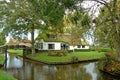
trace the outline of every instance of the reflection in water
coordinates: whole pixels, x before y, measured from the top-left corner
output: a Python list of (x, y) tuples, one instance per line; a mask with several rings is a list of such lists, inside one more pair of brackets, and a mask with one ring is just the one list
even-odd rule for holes
[(87, 68), (86, 69), (86, 72), (93, 78), (90, 80), (97, 80), (97, 73), (95, 72), (96, 68), (95, 70), (95, 64), (93, 63), (91, 63), (83, 67)]
[(18, 79), (19, 80), (116, 80), (111, 78), (112, 79), (105, 78), (108, 76), (104, 76), (100, 74), (96, 67), (96, 62), (86, 63), (77, 64), (67, 65), (56, 65), (58, 66), (52, 65), (46, 65), (38, 63), (36, 63), (28, 61), (21, 60), (21, 58), (17, 58), (13, 55), (9, 55), (11, 56), (8, 56), (7, 66), (5, 70), (5, 72), (6, 72), (11, 75)]
[(20, 57), (18, 60), (18, 58), (14, 56), (9, 56), (11, 55), (7, 54), (7, 61), (6, 68), (21, 68), (23, 66), (23, 62), (24, 61), (20, 60)]

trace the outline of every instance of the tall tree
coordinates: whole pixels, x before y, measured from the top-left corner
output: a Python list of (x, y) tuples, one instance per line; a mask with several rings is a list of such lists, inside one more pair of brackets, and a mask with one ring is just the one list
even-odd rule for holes
[(1, 18), (5, 18), (4, 20), (6, 21), (4, 21), (6, 24), (7, 25), (2, 27), (3, 29), (2, 33), (3, 31), (6, 35), (11, 34), (14, 38), (18, 38), (24, 35), (27, 35), (29, 31), (30, 33), (31, 31), (32, 49), (32, 53), (36, 53), (34, 51), (34, 30), (39, 28), (40, 30), (41, 26), (40, 18), (39, 16), (35, 14), (33, 7), (29, 2), (26, 1), (28, 0), (21, 0), (23, 1), (19, 0), (15, 1), (16, 0), (13, 0), (9, 2), (4, 1), (0, 3), (4, 6), (1, 6)]
[(104, 5), (104, 7), (100, 9), (100, 14), (96, 20), (94, 20), (94, 21), (96, 25), (95, 31), (97, 38), (96, 36), (96, 40), (100, 41), (101, 42), (106, 44), (106, 43), (110, 45), (108, 46), (114, 47), (116, 50), (117, 56), (117, 60), (120, 61), (120, 44), (119, 46), (120, 42), (120, 7), (119, 5), (120, 1), (118, 0), (111, 0), (110, 2), (106, 2), (105, 0), (100, 1), (98, 0), (96, 1)]
[(67, 27), (66, 28), (66, 32), (71, 34), (71, 41), (72, 45), (81, 44), (82, 44), (81, 39), (84, 39), (84, 36), (89, 29), (90, 29), (92, 22), (91, 21), (91, 17), (87, 14), (86, 13), (84, 9), (82, 8), (78, 8), (80, 9), (76, 9), (76, 11), (72, 12), (65, 16), (65, 22), (64, 23)]
[[(8, 25), (3, 27), (3, 30), (6, 34), (11, 33), (15, 38), (20, 36), (20, 34), (25, 35), (29, 32), (31, 32), (32, 38), (31, 36), (32, 44), (32, 53), (34, 53), (34, 29), (42, 28), (43, 30), (43, 27), (40, 27), (40, 25), (41, 21), (42, 21), (45, 27), (44, 29), (46, 30), (47, 28), (52, 27), (52, 29), (60, 31), (61, 30), (61, 26), (63, 26), (64, 18), (65, 14), (76, 11), (79, 7), (78, 5), (83, 1), (81, 0), (21, 0), (12, 0), (9, 2), (3, 1), (1, 4), (3, 5), (1, 11), (2, 9), (2, 17), (5, 16), (6, 16), (5, 19), (7, 24)], [(87, 17), (88, 16), (84, 16), (84, 18), (82, 22), (82, 25), (86, 25), (87, 22), (88, 24)], [(74, 20), (75, 24), (79, 21)], [(78, 22), (77, 25), (79, 25)], [(77, 18), (79, 18), (78, 16)], [(58, 29), (59, 27), (60, 29)]]
[(55, 33), (61, 32), (63, 31), (63, 27), (64, 17), (66, 10), (68, 10), (68, 12), (76, 10), (76, 7), (79, 7), (76, 5), (80, 3), (80, 1), (78, 0), (39, 0), (41, 1), (37, 0), (27, 0), (32, 3), (33, 6), (36, 13), (37, 14), (38, 14), (43, 21), (44, 21), (46, 26), (48, 27), (47, 30), (47, 31), (51, 30), (49, 31), (55, 31)]
[(0, 32), (0, 46), (4, 45), (6, 41), (5, 39), (5, 35), (4, 37), (3, 33)]

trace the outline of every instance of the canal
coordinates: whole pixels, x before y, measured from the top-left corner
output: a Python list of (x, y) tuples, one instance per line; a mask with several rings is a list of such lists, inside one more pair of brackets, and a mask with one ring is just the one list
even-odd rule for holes
[(7, 62), (4, 68), (3, 67), (3, 71), (4, 71), (8, 74), (18, 79), (19, 80), (118, 80), (116, 79), (115, 79), (107, 75), (100, 73), (98, 69), (97, 68), (97, 62), (81, 63), (77, 64), (63, 65), (47, 65), (40, 63), (30, 61), (26, 60), (24, 60), (24, 59), (13, 54), (9, 54), (8, 52), (7, 57)]

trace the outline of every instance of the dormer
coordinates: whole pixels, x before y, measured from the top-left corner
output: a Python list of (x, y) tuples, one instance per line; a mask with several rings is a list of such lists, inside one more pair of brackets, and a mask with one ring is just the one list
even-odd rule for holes
[(56, 36), (51, 34), (47, 34), (48, 39), (52, 40), (56, 40)]

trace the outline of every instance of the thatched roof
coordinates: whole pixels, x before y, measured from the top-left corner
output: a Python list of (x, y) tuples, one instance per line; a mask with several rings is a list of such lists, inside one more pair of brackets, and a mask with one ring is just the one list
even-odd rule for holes
[(57, 38), (53, 39), (51, 39), (46, 35), (48, 34), (43, 33), (43, 35), (42, 33), (37, 41), (42, 39), (46, 42), (63, 42), (67, 43), (71, 45), (88, 45), (87, 41), (85, 40), (81, 40), (83, 39), (77, 38), (75, 40), (75, 36), (73, 36), (70, 34), (59, 34), (55, 36)]
[(31, 47), (32, 46), (31, 43), (21, 43), (17, 44), (13, 43), (15, 44), (5, 44), (8, 46), (19, 46), (17, 45), (22, 46)]
[(30, 47), (33, 45), (30, 43), (25, 43), (25, 46)]

